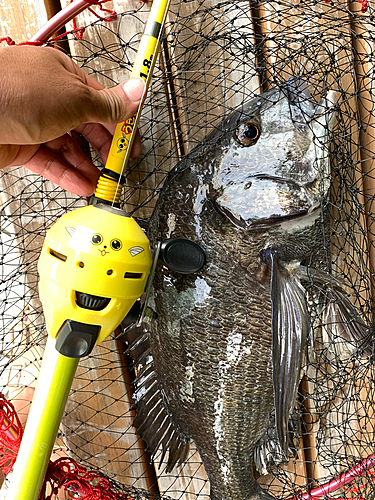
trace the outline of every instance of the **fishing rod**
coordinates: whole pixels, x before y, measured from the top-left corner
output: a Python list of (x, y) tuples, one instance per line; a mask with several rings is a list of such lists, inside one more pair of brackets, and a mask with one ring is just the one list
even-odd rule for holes
[[(148, 239), (135, 220), (119, 208), (119, 200), (125, 180), (125, 173), (141, 112), (141, 106), (135, 116), (117, 126), (106, 165), (100, 177), (96, 191), (93, 204), (65, 214), (47, 233), (38, 265), (40, 277), (39, 290), (46, 321), (48, 337), (41, 370), (17, 459), (14, 467), (6, 500), (38, 500), (57, 433), (67, 399), (80, 358), (89, 354), (95, 345), (105, 339), (129, 313), (144, 291), (152, 263), (152, 258)], [(163, 25), (168, 11), (170, 0), (154, 0), (137, 53), (131, 77), (139, 76), (145, 80), (145, 92), (149, 85), (159, 50)], [(40, 40), (43, 33), (39, 32), (35, 36)]]

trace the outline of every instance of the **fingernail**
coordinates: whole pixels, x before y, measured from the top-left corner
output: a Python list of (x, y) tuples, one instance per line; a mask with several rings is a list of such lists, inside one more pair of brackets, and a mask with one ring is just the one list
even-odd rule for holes
[(135, 77), (137, 78), (132, 78), (125, 82), (123, 86), (123, 89), (126, 94), (131, 101), (135, 102), (140, 101), (141, 97), (142, 98), (145, 87), (145, 83), (143, 79), (139, 77)]

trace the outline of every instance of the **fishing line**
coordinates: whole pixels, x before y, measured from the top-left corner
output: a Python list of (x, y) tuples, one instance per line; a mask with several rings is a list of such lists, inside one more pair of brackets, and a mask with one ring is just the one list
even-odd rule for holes
[[(140, 119), (141, 113), (142, 113), (144, 100), (148, 90), (150, 82), (152, 78), (153, 71), (150, 70), (147, 75), (145, 82), (145, 86), (142, 95), (141, 99), (141, 103), (137, 110), (136, 114), (134, 116), (134, 127), (131, 134), (129, 141), (128, 147), (122, 165), (119, 178), (117, 182), (116, 190), (111, 205), (114, 206), (115, 204), (115, 200), (117, 196), (119, 191), (122, 191), (122, 186), (120, 180), (123, 176), (130, 158), (131, 150), (134, 142)], [(156, 48), (153, 55), (153, 59), (157, 58), (160, 47), (160, 43), (162, 36), (164, 23), (167, 16), (168, 8), (171, 0), (169, 0), (163, 18), (161, 25), (162, 26), (158, 33)], [(144, 53), (143, 53), (138, 57), (143, 57)], [(145, 31), (147, 24), (146, 22)]]
[[(141, 112), (143, 108), (143, 101), (138, 109), (136, 114), (124, 122), (117, 125), (116, 130), (113, 137), (111, 146), (105, 166), (99, 179), (93, 200), (102, 203), (109, 204), (113, 207), (118, 207), (123, 186), (126, 181), (124, 174), (129, 160), (132, 147), (139, 122)], [(142, 95), (142, 102), (145, 97), (156, 62), (157, 56), (160, 49), (160, 42), (165, 21), (170, 3), (170, 0), (158, 0), (153, 2), (140, 42), (134, 63), (130, 78), (141, 77), (145, 83), (145, 88)]]

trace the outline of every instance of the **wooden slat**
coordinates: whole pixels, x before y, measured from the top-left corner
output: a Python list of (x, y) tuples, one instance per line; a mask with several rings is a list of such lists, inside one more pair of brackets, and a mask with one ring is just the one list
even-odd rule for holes
[[(369, 259), (367, 263), (370, 276), (373, 276), (375, 257), (375, 240), (373, 228), (372, 208), (372, 200), (375, 194), (375, 176), (374, 172), (375, 144), (374, 93), (374, 81), (375, 73), (373, 63), (373, 57), (375, 46), (373, 35), (373, 25), (369, 21), (370, 14), (361, 12), (361, 2), (350, 2), (348, 5), (351, 13), (352, 43), (354, 51), (354, 64), (356, 79), (356, 97), (358, 118), (359, 140), (360, 147), (359, 156), (361, 167), (358, 171), (363, 174), (363, 186), (361, 185), (364, 198), (363, 203), (366, 215), (367, 229), (367, 235), (369, 240), (368, 253)], [(371, 279), (372, 302), (375, 295), (374, 283)]]
[[(331, 147), (331, 169), (339, 172), (334, 178), (331, 190), (332, 209), (331, 216), (335, 221), (331, 242), (332, 260), (332, 272), (342, 277), (348, 283), (348, 292), (354, 304), (365, 314), (370, 300), (371, 287), (369, 281), (365, 278), (369, 270), (369, 242), (366, 234), (368, 230), (365, 210), (366, 206), (364, 190), (363, 163), (366, 153), (362, 151), (366, 132), (361, 131), (359, 125), (361, 113), (360, 99), (358, 99), (358, 85), (362, 86), (362, 77), (359, 73), (358, 56), (353, 59), (353, 47), (356, 55), (356, 48), (353, 43), (353, 32), (352, 20), (346, 7), (346, 1), (338, 4), (337, 22), (342, 26), (341, 42), (343, 49), (335, 51), (335, 69), (331, 74), (332, 87), (342, 93), (339, 102), (340, 108), (338, 112)], [(364, 319), (370, 320), (370, 316)], [(367, 161), (365, 165), (369, 166)]]
[(31, 3), (27, 0), (13, 0), (10, 2), (2, 2), (0, 16), (1, 20), (0, 27), (0, 38), (9, 36), (17, 43), (27, 41), (37, 30), (43, 26), (47, 20), (47, 14), (44, 3), (44, 0), (36, 0)]
[[(254, 57), (250, 54), (244, 55), (244, 46), (253, 44), (253, 35), (249, 5), (248, 2), (237, 2), (232, 5), (224, 5), (214, 0), (208, 0), (203, 3), (194, 0), (172, 3), (167, 22), (167, 38), (169, 45), (169, 61), (171, 68), (177, 103), (180, 109), (181, 133), (186, 144), (185, 153), (198, 143), (233, 109), (259, 92), (258, 78), (255, 70)], [(214, 32), (215, 36), (210, 40)]]

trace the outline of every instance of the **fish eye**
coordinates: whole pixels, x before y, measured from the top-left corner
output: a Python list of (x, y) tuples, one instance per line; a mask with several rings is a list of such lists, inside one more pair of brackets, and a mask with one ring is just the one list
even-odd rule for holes
[(103, 239), (102, 234), (101, 236), (98, 232), (91, 237), (91, 242), (96, 245), (102, 243)]
[(241, 145), (246, 147), (251, 145), (255, 143), (258, 139), (260, 135), (260, 127), (256, 122), (252, 121), (248, 121), (240, 125), (235, 132), (234, 136), (236, 141)]
[(113, 239), (110, 244), (111, 248), (116, 251), (121, 249), (122, 247), (122, 242), (118, 239)]

